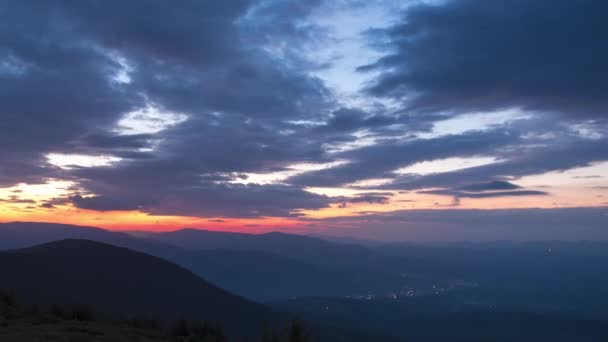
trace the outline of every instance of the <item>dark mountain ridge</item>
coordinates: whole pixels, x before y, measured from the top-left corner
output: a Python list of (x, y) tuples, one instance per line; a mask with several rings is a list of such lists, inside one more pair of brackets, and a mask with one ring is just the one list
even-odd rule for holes
[[(363, 270), (354, 266), (342, 267), (335, 265), (323, 265), (317, 255), (313, 255), (311, 260), (297, 253), (302, 258), (280, 255), (272, 252), (282, 252), (283, 248), (266, 252), (265, 247), (271, 248), (268, 238), (279, 238), (281, 244), (285, 239), (292, 240), (291, 245), (299, 241), (309, 245), (321, 245), (323, 250), (330, 250), (339, 246), (317, 239), (285, 234), (265, 234), (264, 243), (259, 244), (255, 235), (232, 233), (219, 233), (203, 231), (196, 240), (203, 243), (203, 249), (184, 248), (159, 239), (139, 238), (125, 233), (108, 231), (97, 228), (57, 224), (22, 222), (0, 224), (0, 249), (15, 249), (65, 239), (86, 239), (110, 244), (146, 253), (172, 261), (186, 268), (207, 280), (230, 291), (258, 301), (277, 300), (303, 296), (340, 296), (365, 293), (371, 289), (387, 291), (401, 280), (394, 274), (372, 270)], [(230, 242), (236, 236), (244, 242), (232, 246)], [(349, 260), (349, 264), (355, 264), (363, 258)], [(214, 236), (208, 240), (200, 236)], [(304, 248), (292, 248), (297, 251)]]
[(314, 237), (276, 232), (261, 234), (252, 234), (212, 231), (188, 228), (175, 231), (158, 233), (151, 236), (152, 239), (184, 248), (195, 250), (201, 250), (222, 248), (226, 249), (248, 251), (262, 251), (324, 266), (341, 268), (374, 271), (378, 272), (387, 271), (394, 271), (394, 267), (403, 265), (402, 260), (385, 255), (366, 247), (354, 244), (343, 244), (331, 242)]
[(2, 272), (0, 279), (0, 289), (11, 290), (36, 300), (50, 302), (54, 301), (90, 305), (110, 314), (142, 315), (168, 319), (183, 317), (221, 322), (228, 330), (257, 335), (264, 326), (284, 323), (286, 318), (264, 306), (229, 293), (209, 283), (177, 265), (159, 258), (123, 248), (86, 240), (64, 240), (19, 250), (0, 252), (0, 268)]

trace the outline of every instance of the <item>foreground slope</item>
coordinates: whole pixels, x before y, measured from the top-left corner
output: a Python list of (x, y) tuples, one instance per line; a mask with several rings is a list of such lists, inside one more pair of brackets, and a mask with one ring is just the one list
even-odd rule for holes
[(163, 334), (159, 331), (146, 329), (140, 329), (111, 322), (92, 322), (72, 321), (47, 322), (29, 321), (13, 321), (3, 324), (0, 328), (0, 341), (36, 342), (45, 341), (63, 342), (84, 341), (107, 342), (125, 342), (129, 341), (148, 342), (178, 342), (184, 339), (177, 337), (170, 337)]
[(111, 314), (129, 314), (171, 319), (182, 317), (222, 322), (229, 331), (240, 331), (255, 334), (267, 324), (281, 321), (281, 316), (263, 306), (231, 294), (207, 282), (181, 267), (159, 258), (122, 248), (85, 240), (64, 240), (20, 250), (0, 252), (0, 268), (2, 272), (0, 279), (0, 289), (13, 290), (40, 301), (55, 301), (90, 305)]

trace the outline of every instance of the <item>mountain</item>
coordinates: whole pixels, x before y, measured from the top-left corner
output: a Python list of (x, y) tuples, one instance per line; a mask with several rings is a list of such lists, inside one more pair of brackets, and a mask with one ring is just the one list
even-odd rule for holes
[[(32, 304), (41, 305), (58, 303), (64, 307), (87, 307), (97, 314), (101, 313), (108, 323), (114, 322), (114, 317), (157, 318), (168, 320), (179, 318), (220, 323), (229, 341), (258, 340), (263, 332), (274, 327), (278, 331), (284, 331), (291, 316), (232, 294), (213, 285), (171, 262), (153, 256), (123, 248), (87, 240), (68, 239), (21, 249), (0, 252), (0, 293), (16, 294), (18, 298), (25, 298)], [(46, 319), (41, 320), (13, 322), (14, 329), (0, 332), (0, 336), (25, 336), (37, 341), (37, 337), (51, 333), (64, 337), (77, 332), (108, 334), (109, 329), (124, 338), (125, 328), (114, 325), (109, 327), (103, 323), (79, 324), (67, 322), (50, 322)], [(315, 341), (395, 341), (394, 338), (361, 330), (357, 327), (344, 327), (325, 321), (307, 323)], [(139, 340), (153, 340), (146, 332), (146, 339)], [(107, 339), (114, 341), (121, 340), (117, 337)]]
[(42, 302), (57, 302), (89, 305), (109, 314), (123, 314), (147, 316), (169, 319), (184, 317), (222, 322), (228, 331), (237, 331), (246, 335), (259, 333), (264, 326), (284, 322), (285, 318), (262, 305), (251, 302), (227, 292), (209, 283), (177, 265), (159, 258), (123, 248), (86, 240), (63, 240), (19, 250), (0, 252), (0, 268), (2, 272), (0, 279), (0, 289), (11, 290)]
[(274, 232), (263, 234), (252, 234), (210, 231), (194, 229), (184, 229), (171, 232), (144, 234), (140, 234), (136, 237), (125, 233), (107, 231), (99, 228), (48, 223), (20, 222), (0, 223), (0, 250), (18, 248), (69, 238), (93, 240), (130, 248), (165, 257), (184, 249), (192, 251), (201, 250), (214, 250), (219, 249), (254, 252), (256, 251), (286, 257), (308, 263), (333, 267), (377, 270), (385, 266), (389, 267), (399, 259), (386, 256), (371, 249), (359, 245), (334, 243), (318, 238)]
[[(157, 238), (165, 235), (151, 233), (139, 238), (126, 233), (112, 232), (97, 228), (55, 224), (22, 222), (0, 224), (0, 249), (15, 249), (65, 239), (86, 239), (110, 244), (146, 253), (172, 261), (223, 288), (253, 300), (270, 301), (306, 296), (341, 296), (367, 293), (371, 291), (391, 291), (401, 280), (398, 274), (360, 268), (366, 261), (366, 249), (344, 247), (317, 239), (284, 234), (264, 234), (268, 237), (280, 237), (276, 243), (283, 243), (287, 239), (293, 240), (292, 245), (302, 243), (307, 246), (318, 245), (315, 249), (321, 251), (328, 257), (330, 249), (342, 248), (353, 257), (348, 267), (323, 265), (317, 257), (313, 257), (311, 261), (300, 253), (301, 259), (276, 254), (264, 250), (265, 247), (279, 251), (269, 239), (260, 245), (253, 244), (248, 248), (241, 244), (230, 245), (232, 237), (241, 235), (243, 240), (255, 239), (259, 236), (233, 233), (191, 232), (205, 242), (205, 249), (183, 248)], [(206, 241), (202, 236), (209, 234), (219, 238), (217, 244), (212, 240)], [(355, 257), (356, 253), (361, 253), (359, 257)], [(154, 239), (144, 237), (154, 236)]]
[[(375, 249), (354, 244), (336, 243), (313, 237), (275, 232), (263, 234), (251, 234), (209, 231), (194, 229), (183, 229), (178, 231), (157, 233), (149, 238), (158, 241), (192, 250), (211, 250), (221, 248), (251, 252), (264, 252), (289, 258), (328, 269), (335, 273), (344, 272), (348, 273), (347, 284), (356, 285), (353, 290), (343, 291), (341, 295), (379, 294), (385, 295), (410, 286), (432, 286), (432, 281), (423, 276), (418, 276), (425, 273), (425, 265), (414, 257), (402, 257), (384, 253)], [(406, 273), (408, 278), (403, 278)]]
[(294, 259), (259, 251), (240, 251), (219, 249), (211, 250), (191, 251), (196, 257), (182, 264), (189, 269), (224, 288), (247, 297), (262, 301), (271, 301), (295, 297), (310, 296), (339, 296), (365, 294), (372, 290), (390, 291), (400, 281), (399, 277), (388, 274), (371, 274), (367, 272), (358, 272), (333, 268), (307, 263)]
[(156, 241), (136, 238), (128, 234), (120, 232), (114, 232), (94, 227), (49, 223), (27, 222), (12, 222), (0, 224), (0, 250), (18, 249), (60, 240), (69, 239), (82, 239), (106, 243), (135, 250), (164, 258), (173, 260), (182, 256), (184, 251), (183, 249)]
[(401, 264), (397, 258), (393, 258), (377, 252), (369, 248), (354, 244), (342, 244), (330, 242), (319, 238), (275, 232), (263, 234), (251, 234), (209, 231), (194, 229), (183, 229), (178, 231), (158, 233), (150, 238), (191, 250), (228, 249), (246, 251), (262, 251), (295, 259), (305, 262), (339, 268), (375, 270), (380, 271), (388, 270), (392, 272), (394, 268)]
[(15, 249), (32, 246), (58, 240), (71, 238), (74, 239), (85, 239), (97, 241), (108, 241), (117, 242), (123, 240), (130, 240), (130, 237), (126, 234), (110, 232), (99, 228), (61, 224), (30, 222), (10, 222), (0, 224), (0, 250)]

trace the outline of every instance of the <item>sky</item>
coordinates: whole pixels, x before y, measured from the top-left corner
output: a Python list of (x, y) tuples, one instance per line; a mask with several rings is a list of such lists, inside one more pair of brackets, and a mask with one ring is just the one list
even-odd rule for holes
[(185, 227), (254, 233), (276, 231), (397, 241), (405, 240), (608, 239), (608, 95), (608, 23), (604, 18), (608, 2), (589, 0), (462, 0), (432, 1), (346, 0), (114, 1), (69, 1), (1, 0), (0, 9), (0, 221), (40, 221), (96, 226), (116, 230), (173, 230)]

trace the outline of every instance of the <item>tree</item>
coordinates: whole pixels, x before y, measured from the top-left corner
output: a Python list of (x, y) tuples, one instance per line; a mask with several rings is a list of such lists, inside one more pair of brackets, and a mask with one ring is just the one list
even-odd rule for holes
[(293, 320), (290, 325), (288, 332), (288, 342), (310, 342), (310, 334), (308, 330), (301, 321), (297, 320)]
[(280, 340), (279, 336), (276, 331), (277, 330), (271, 329), (273, 330), (265, 330), (262, 336), (262, 342), (280, 342)]
[(187, 337), (189, 334), (189, 330), (188, 323), (184, 318), (180, 318), (174, 322), (173, 323), (170, 328), (169, 333), (171, 336), (180, 337)]

